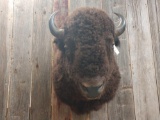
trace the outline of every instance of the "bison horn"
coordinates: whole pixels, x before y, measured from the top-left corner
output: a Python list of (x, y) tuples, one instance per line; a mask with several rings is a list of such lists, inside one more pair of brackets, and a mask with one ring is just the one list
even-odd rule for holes
[(119, 17), (121, 22), (120, 22), (119, 26), (116, 27), (115, 35), (118, 37), (119, 36), (125, 31), (126, 23), (125, 19), (124, 18), (121, 14), (115, 13), (113, 14), (115, 14)]
[(61, 38), (64, 34), (64, 29), (58, 29), (56, 26), (54, 21), (55, 17), (55, 15), (60, 11), (55, 11), (51, 16), (49, 20), (49, 27), (50, 31), (52, 34), (53, 35), (58, 38)]

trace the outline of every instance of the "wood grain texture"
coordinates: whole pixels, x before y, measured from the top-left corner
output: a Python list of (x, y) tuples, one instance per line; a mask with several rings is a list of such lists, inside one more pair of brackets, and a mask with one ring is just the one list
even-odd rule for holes
[(1, 43), (0, 52), (0, 120), (4, 119), (5, 117), (6, 111), (7, 95), (8, 91), (7, 93), (8, 80), (7, 65), (8, 54), (7, 43), (6, 38), (7, 40), (7, 25), (8, 17), (7, 19), (8, 11), (8, 1), (6, 0), (1, 0), (0, 3), (0, 17), (1, 15), (0, 20), (0, 45)]
[(76, 9), (82, 7), (89, 7), (102, 8), (102, 0), (68, 0), (69, 2), (68, 3), (69, 9), (68, 7), (70, 13), (71, 12), (72, 12)]
[(85, 7), (86, 6), (86, 2), (85, 1), (87, 0), (68, 0), (68, 8), (70, 13), (74, 11), (76, 9), (81, 7)]
[(89, 115), (90, 114), (78, 115), (76, 113), (72, 112), (72, 119), (70, 120), (90, 120)]
[(54, 8), (53, 6), (53, 11), (59, 11), (59, 12), (56, 16), (55, 20), (55, 24), (56, 24), (58, 28), (63, 28), (64, 22), (66, 18), (66, 17), (68, 14), (68, 0), (54, 0), (54, 5), (53, 3)]
[[(129, 44), (130, 48), (132, 72), (133, 88), (134, 94), (135, 108), (136, 120), (156, 120), (160, 119), (159, 112), (157, 92), (156, 80), (154, 64), (152, 46), (152, 42), (150, 30), (148, 7), (147, 1), (145, 0), (139, 1), (141, 0), (134, 1), (128, 0), (127, 3), (127, 14), (128, 24)], [(153, 113), (154, 110), (154, 115)]]
[(112, 0), (102, 0), (102, 8), (107, 14), (107, 16), (108, 14), (111, 19), (112, 19), (113, 14), (112, 7)]
[(152, 44), (154, 55), (154, 62), (156, 73), (157, 86), (158, 90), (159, 103), (160, 105), (160, 31), (159, 33), (160, 29), (160, 13), (159, 15), (160, 8), (160, 1), (158, 0), (154, 0), (150, 1), (148, 0), (149, 17), (150, 23), (151, 34), (152, 40)]
[(91, 7), (100, 8), (101, 10), (102, 6), (102, 0), (85, 0), (86, 5), (87, 7)]
[(33, 17), (33, 21), (34, 27), (33, 32), (32, 51), (32, 84), (31, 101), (30, 120), (50, 120), (51, 118), (51, 35), (48, 26), (48, 21), (51, 14), (52, 8), (52, 0), (34, 0), (33, 12), (34, 16)]
[[(6, 39), (2, 39), (6, 41), (6, 48), (7, 54), (6, 52), (7, 58), (7, 66), (5, 76), (5, 83), (4, 92), (4, 96), (2, 97), (3, 99), (4, 100), (2, 110), (3, 108), (3, 114), (1, 114), (2, 116), (2, 120), (5, 120), (7, 118), (8, 110), (8, 105), (9, 93), (10, 81), (11, 61), (11, 43), (13, 34), (12, 30), (13, 32), (13, 0), (8, 0), (2, 3), (4, 4), (2, 4), (6, 9), (7, 10), (3, 13), (8, 17), (4, 19), (7, 23), (5, 27), (7, 31), (6, 32)], [(5, 10), (4, 8), (3, 10)]]
[(134, 108), (133, 93), (132, 89), (123, 89), (118, 91), (116, 96), (108, 105), (108, 114), (109, 120), (135, 120)]
[(108, 117), (108, 111), (107, 107), (108, 109), (107, 104), (104, 104), (101, 109), (97, 110), (99, 111), (94, 111), (90, 113), (90, 120), (109, 120)]
[(13, 17), (13, 33), (11, 57), (12, 58), (11, 69), (11, 75), (10, 80), (11, 78), (10, 87), (9, 99), (8, 120), (12, 119), (29, 120), (29, 105), (30, 99), (29, 101), (30, 96), (31, 68), (31, 51), (32, 31), (32, 18), (31, 20), (33, 13), (31, 8), (30, 10), (30, 6), (32, 9), (32, 1), (24, 1), (16, 0), (14, 1), (13, 12), (14, 10)]

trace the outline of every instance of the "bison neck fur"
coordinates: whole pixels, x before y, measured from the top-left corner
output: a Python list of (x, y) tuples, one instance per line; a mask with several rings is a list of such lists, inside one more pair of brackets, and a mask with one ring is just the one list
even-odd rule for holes
[[(94, 8), (80, 8), (75, 11), (70, 15), (66, 19), (64, 26), (64, 31), (65, 31), (64, 35), (61, 39), (55, 38), (55, 45), (54, 50), (55, 54), (54, 65), (53, 79), (54, 83), (54, 89), (57, 96), (59, 100), (70, 106), (72, 110), (79, 114), (88, 113), (93, 110), (98, 110), (103, 104), (112, 100), (115, 95), (120, 79), (120, 73), (117, 65), (115, 61), (113, 49), (114, 40), (116, 39), (114, 32), (114, 25), (112, 21), (104, 11)], [(88, 99), (80, 89), (80, 84), (83, 82), (87, 82), (94, 81), (97, 76), (100, 78), (105, 78), (104, 83), (104, 89), (101, 93), (99, 98), (95, 99)]]

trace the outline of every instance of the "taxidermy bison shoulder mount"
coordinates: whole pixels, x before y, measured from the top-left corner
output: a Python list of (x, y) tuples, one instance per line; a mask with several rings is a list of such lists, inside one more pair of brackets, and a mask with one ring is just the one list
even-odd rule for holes
[(49, 21), (49, 27), (52, 34), (56, 37), (54, 42), (56, 46), (54, 52), (55, 53), (54, 60), (54, 73), (53, 71), (54, 89), (56, 94), (59, 100), (70, 106), (73, 111), (79, 114), (88, 113), (93, 110), (98, 110), (105, 103), (110, 101), (115, 95), (116, 90), (117, 90), (120, 79), (120, 73), (117, 64), (115, 60), (114, 55), (113, 44), (118, 45), (119, 43), (118, 36), (124, 32), (125, 28), (125, 21), (123, 16), (119, 14), (115, 13), (121, 20), (120, 24), (115, 30), (113, 22), (104, 11), (94, 8), (81, 8), (76, 10), (66, 18), (63, 29), (57, 28), (54, 21), (57, 12), (53, 13)]

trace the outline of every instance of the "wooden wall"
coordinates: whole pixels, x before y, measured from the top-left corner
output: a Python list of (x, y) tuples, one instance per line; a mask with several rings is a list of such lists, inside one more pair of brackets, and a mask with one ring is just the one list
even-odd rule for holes
[[(160, 54), (160, 1), (158, 0), (23, 0), (0, 0), (0, 81), (0, 120), (160, 120)], [(54, 93), (52, 86), (52, 62), (54, 59), (54, 52), (52, 49), (52, 42), (54, 38), (50, 33), (48, 27), (48, 21), (51, 14), (54, 10), (61, 9), (61, 15), (57, 19), (57, 24), (59, 27), (63, 26), (64, 19), (68, 11), (70, 13), (77, 8), (83, 6), (88, 6), (102, 9), (107, 12), (110, 17), (113, 18), (116, 25), (118, 22), (117, 17), (113, 15), (113, 11), (120, 13), (125, 16), (127, 23), (127, 27), (125, 33), (120, 38), (121, 43), (120, 54), (116, 57), (122, 77), (119, 89), (114, 99), (109, 103), (103, 106), (103, 108), (98, 111), (90, 112), (92, 113), (79, 116), (72, 112), (69, 107), (58, 101)]]

